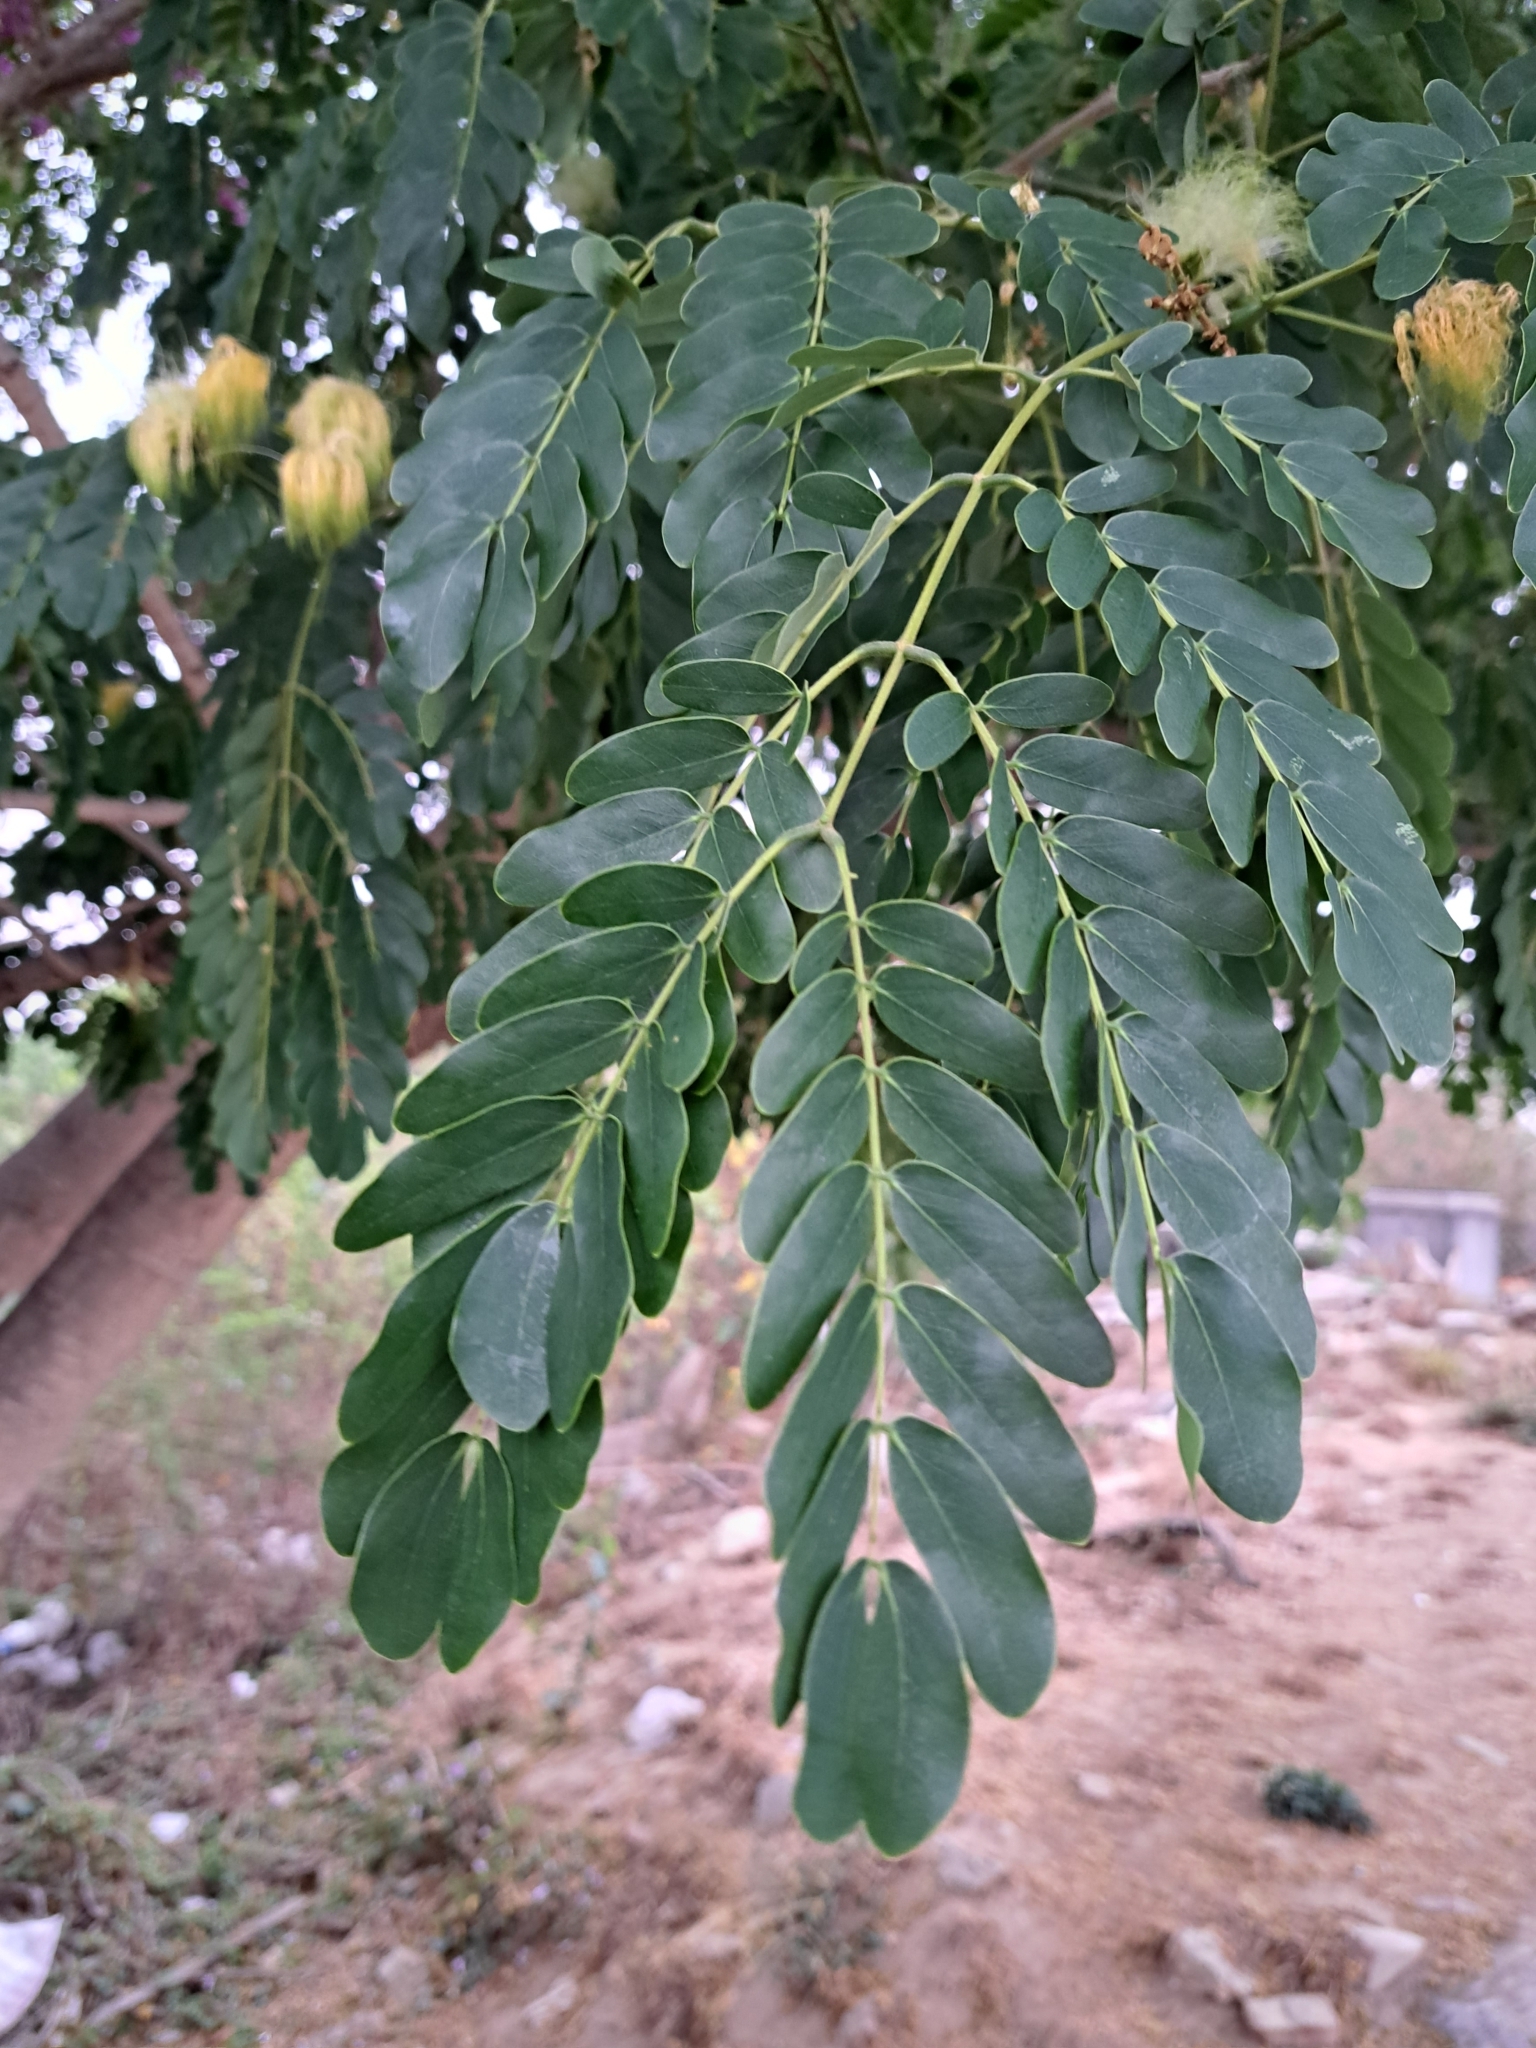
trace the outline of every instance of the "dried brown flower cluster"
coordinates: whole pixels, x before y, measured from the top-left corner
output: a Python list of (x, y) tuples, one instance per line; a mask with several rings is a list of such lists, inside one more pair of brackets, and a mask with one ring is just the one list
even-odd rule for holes
[(1176, 246), (1165, 231), (1154, 226), (1144, 230), (1137, 244), (1143, 258), (1170, 278), (1173, 288), (1168, 294), (1148, 298), (1149, 307), (1164, 311), (1170, 318), (1186, 321), (1197, 328), (1203, 341), (1213, 354), (1232, 356), (1237, 352), (1225, 333), (1206, 311), (1203, 301), (1213, 288), (1209, 282), (1190, 280), (1179, 258)]

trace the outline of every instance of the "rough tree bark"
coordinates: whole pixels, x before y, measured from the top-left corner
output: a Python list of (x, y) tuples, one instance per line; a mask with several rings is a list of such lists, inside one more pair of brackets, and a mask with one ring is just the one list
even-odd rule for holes
[(0, 1163), (0, 1299), (22, 1295), (35, 1283), (111, 1187), (174, 1119), (177, 1093), (189, 1070), (179, 1069), (139, 1089), (130, 1104), (104, 1109), (89, 1088), (76, 1094), (16, 1152)]
[(53, 105), (129, 71), (140, 18), (146, 12), (147, 0), (102, 0), (91, 13), (61, 32), (49, 22), (16, 53), (22, 60), (0, 80), (0, 127), (9, 127), (44, 114)]
[[(206, 1267), (253, 1204), (227, 1166), (212, 1194), (195, 1195), (173, 1129), (163, 1128), (105, 1191), (0, 1329), (0, 1529), (7, 1528), (38, 1484), (61, 1459), (87, 1410), (193, 1280)], [(284, 1138), (274, 1159), (269, 1184), (285, 1170), (306, 1143), (303, 1133)]]

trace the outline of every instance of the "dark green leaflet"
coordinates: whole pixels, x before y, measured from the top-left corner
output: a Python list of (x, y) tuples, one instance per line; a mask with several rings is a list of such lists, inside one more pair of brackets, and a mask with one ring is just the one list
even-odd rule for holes
[(1246, 1006), (1231, 985), (1189, 941), (1139, 911), (1112, 909), (1095, 913), (1088, 927), (1090, 954), (1096, 968), (1120, 995), (1193, 1045), (1235, 1087), (1262, 1090), (1277, 1086), (1285, 1073), (1285, 1045), (1271, 1022)]
[(894, 1059), (881, 1068), (881, 1097), (893, 1131), (920, 1159), (947, 1169), (994, 1199), (1053, 1251), (1068, 1254), (1079, 1242), (1080, 1222), (1075, 1203), (1020, 1126), (987, 1098), (951, 1074), (920, 1060)]
[(865, 1621), (863, 1565), (851, 1566), (822, 1606), (809, 1649), (804, 1683), (807, 1706), (806, 1751), (794, 1802), (800, 1823), (815, 1839), (835, 1840), (862, 1819), (877, 1849), (898, 1856), (917, 1844), (947, 1811), (958, 1791), (968, 1742), (969, 1712), (950, 1622), (932, 1589), (908, 1567), (898, 1562), (879, 1568), (874, 1615)]
[(500, 1025), (467, 1040), (411, 1090), (398, 1107), (396, 1119), (399, 1129), (417, 1135), (448, 1129), (496, 1104), (550, 1094), (586, 1080), (623, 1053), (635, 1024), (628, 1005), (610, 997), (589, 997), (561, 1003)]
[(999, 1336), (972, 1312), (938, 1289), (914, 1283), (902, 1287), (897, 1298), (897, 1332), (902, 1354), (925, 1395), (991, 1470), (1017, 1507), (1049, 1535), (1067, 1542), (1085, 1542), (1094, 1525), (1093, 1485), (1082, 1455), (1043, 1389)]
[(608, 1116), (587, 1151), (576, 1176), (570, 1222), (562, 1233), (559, 1263), (546, 1321), (547, 1364), (550, 1413), (557, 1429), (569, 1429), (591, 1386), (608, 1364), (630, 1297), (632, 1270), (622, 1225), (623, 1175), (619, 1124)]
[(868, 1496), (868, 1423), (856, 1422), (841, 1432), (833, 1452), (826, 1460), (788, 1551), (776, 1601), (782, 1644), (773, 1686), (774, 1722), (782, 1726), (799, 1700), (806, 1648), (824, 1597), (838, 1575)]
[(1090, 902), (1144, 911), (1207, 950), (1237, 955), (1262, 954), (1273, 940), (1273, 923), (1261, 898), (1243, 884), (1194, 853), (1152, 831), (1108, 817), (1067, 818), (1050, 836), (1051, 853), (1063, 878)]
[(669, 976), (679, 951), (677, 936), (664, 926), (640, 924), (575, 934), (568, 942), (538, 955), (491, 988), (480, 1003), (479, 1020), (482, 1029), (555, 1003), (595, 996), (614, 996), (643, 1011)]
[(534, 1428), (550, 1405), (545, 1330), (560, 1257), (560, 1235), (553, 1203), (541, 1202), (510, 1217), (483, 1251), (461, 1294), (450, 1334), (450, 1350), (468, 1394), (501, 1426), (518, 1431)]
[(337, 1225), (335, 1241), (342, 1250), (358, 1251), (425, 1228), (439, 1220), (448, 1204), (465, 1208), (481, 1200), (537, 1188), (561, 1160), (581, 1115), (570, 1096), (532, 1098), (492, 1109), (425, 1140), (396, 1158), (356, 1197)]
[(1035, 1702), (1049, 1677), (1055, 1654), (1054, 1620), (1045, 1584), (1004, 1497), (979, 1460), (959, 1439), (916, 1418), (903, 1417), (892, 1427), (891, 1482), (897, 1507), (956, 1625), (969, 1669), (983, 1697), (1004, 1714), (1021, 1715)]
[(851, 1157), (867, 1137), (869, 1109), (864, 1067), (856, 1058), (843, 1058), (828, 1067), (777, 1131), (755, 1169), (742, 1196), (738, 1219), (743, 1243), (752, 1258), (770, 1260), (788, 1228), (816, 1186)]
[(1066, 1272), (1033, 1236), (996, 1203), (940, 1168), (907, 1162), (894, 1170), (891, 1201), (893, 1220), (906, 1243), (940, 1280), (1036, 1364), (1081, 1385), (1102, 1385), (1113, 1376), (1113, 1359), (1106, 1335)]
[(1038, 1041), (1028, 1026), (1001, 1005), (966, 984), (919, 966), (888, 966), (880, 970), (875, 983), (875, 1005), (883, 1023), (916, 1050), (942, 1060), (959, 1072), (1026, 1096), (1036, 1093), (1045, 1082)]
[(867, 1168), (851, 1161), (820, 1185), (787, 1231), (767, 1271), (749, 1330), (742, 1364), (743, 1388), (750, 1406), (763, 1407), (779, 1393), (799, 1364), (823, 1320), (859, 1266), (871, 1243), (872, 1209)]
[(867, 1284), (850, 1294), (805, 1378), (777, 1440), (765, 1474), (764, 1494), (774, 1520), (774, 1555), (785, 1553), (832, 1453), (874, 1374), (877, 1351), (877, 1299)]

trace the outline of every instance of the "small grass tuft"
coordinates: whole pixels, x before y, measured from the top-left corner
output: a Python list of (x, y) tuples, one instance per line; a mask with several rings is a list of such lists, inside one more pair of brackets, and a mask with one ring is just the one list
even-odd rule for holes
[(1265, 1785), (1264, 1800), (1266, 1811), (1275, 1820), (1300, 1821), (1346, 1833), (1372, 1833), (1375, 1825), (1354, 1793), (1347, 1786), (1320, 1771), (1304, 1771), (1290, 1766), (1275, 1771)]

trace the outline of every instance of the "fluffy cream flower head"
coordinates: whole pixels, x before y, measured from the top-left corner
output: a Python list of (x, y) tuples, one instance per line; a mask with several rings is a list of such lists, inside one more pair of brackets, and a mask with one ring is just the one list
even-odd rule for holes
[(270, 366), (265, 357), (247, 349), (229, 335), (217, 337), (194, 387), (194, 416), (200, 446), (217, 470), (226, 458), (249, 446), (265, 422)]
[(393, 455), (389, 415), (381, 400), (368, 386), (333, 376), (323, 376), (312, 381), (287, 416), (286, 431), (297, 446), (322, 447), (334, 433), (350, 435), (371, 489), (378, 489), (388, 475)]
[(191, 481), (195, 470), (195, 398), (192, 386), (169, 381), (150, 383), (140, 412), (127, 431), (127, 454), (136, 476), (156, 498), (166, 501)]
[(1188, 271), (1213, 282), (1229, 281), (1259, 292), (1271, 286), (1276, 273), (1300, 262), (1307, 248), (1304, 212), (1295, 189), (1250, 156), (1232, 151), (1205, 156), (1146, 204), (1146, 217), (1177, 240), (1179, 259)]
[(282, 508), (286, 536), (291, 544), (323, 557), (346, 545), (368, 526), (371, 516), (369, 480), (354, 437), (338, 430), (318, 445), (297, 445), (285, 455), (278, 469)]
[(1478, 440), (1490, 414), (1500, 408), (1506, 396), (1512, 338), (1520, 300), (1514, 286), (1473, 279), (1440, 280), (1429, 287), (1410, 312), (1400, 311), (1394, 323), (1399, 373), (1411, 397), (1421, 400), (1435, 419), (1452, 419), (1470, 443)]

